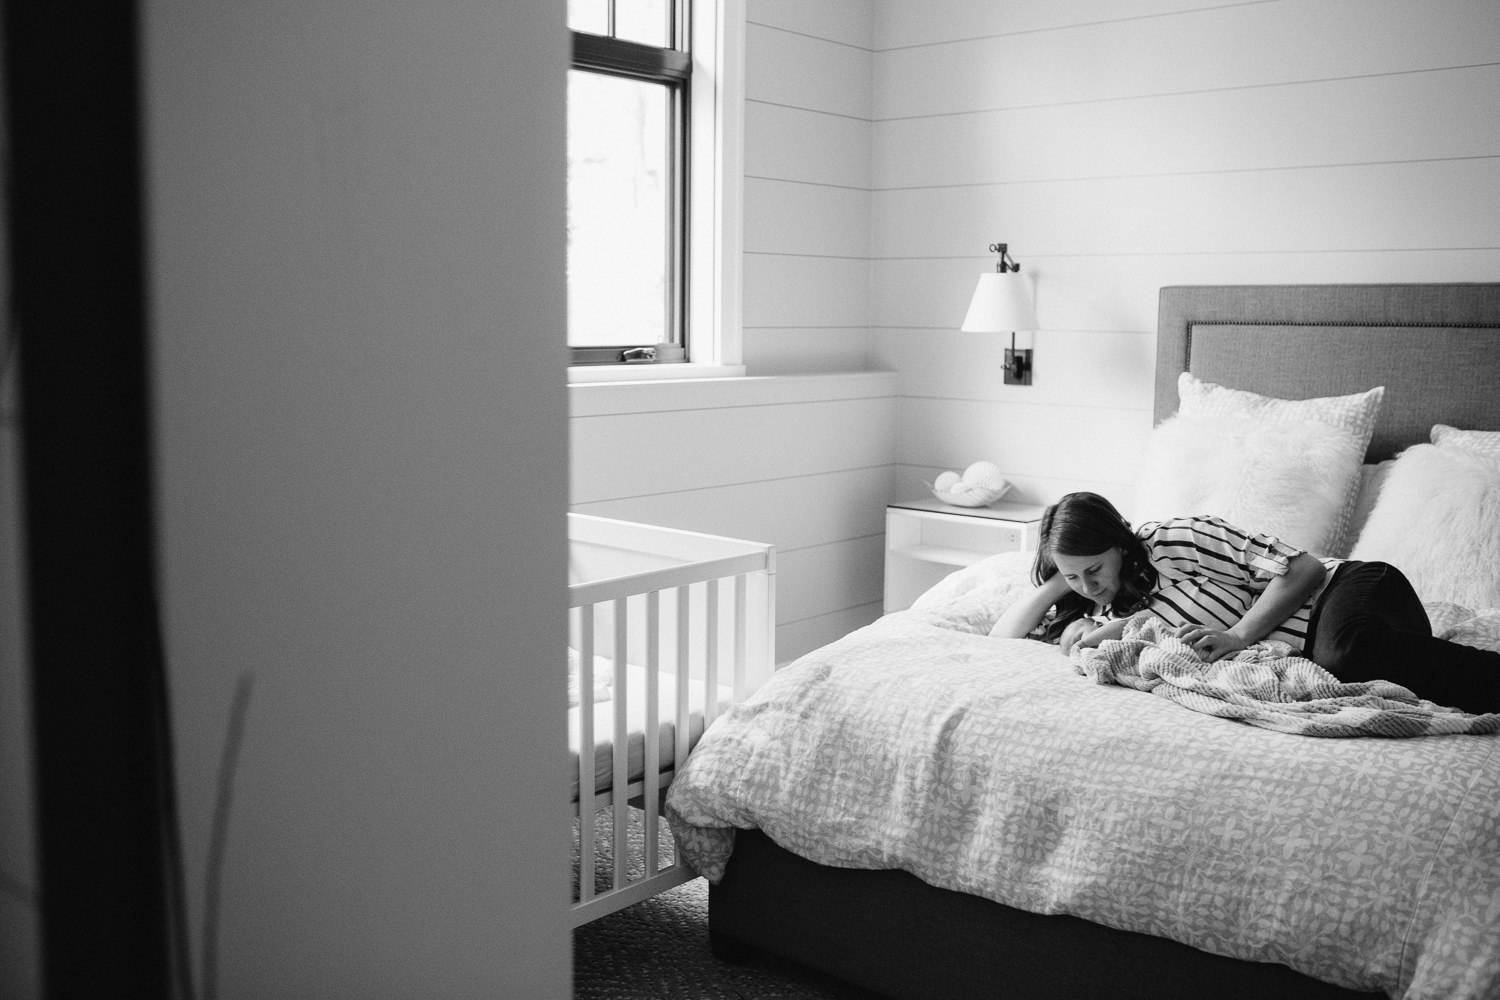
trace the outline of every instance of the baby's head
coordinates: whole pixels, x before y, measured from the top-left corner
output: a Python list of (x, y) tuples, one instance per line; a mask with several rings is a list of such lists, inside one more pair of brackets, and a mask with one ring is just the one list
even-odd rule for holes
[(1087, 633), (1098, 627), (1097, 623), (1088, 617), (1083, 617), (1072, 622), (1064, 629), (1059, 638), (1060, 651), (1065, 655), (1069, 655), (1073, 646)]

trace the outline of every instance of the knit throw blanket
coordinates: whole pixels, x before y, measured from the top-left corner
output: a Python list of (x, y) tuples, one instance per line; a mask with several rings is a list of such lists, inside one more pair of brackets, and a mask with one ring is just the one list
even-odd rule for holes
[(1128, 621), (1122, 639), (1103, 642), (1096, 648), (1074, 648), (1071, 657), (1075, 670), (1101, 684), (1114, 684), (1149, 692), (1201, 713), (1239, 720), (1254, 726), (1292, 734), (1321, 737), (1404, 737), (1453, 734), (1485, 734), (1500, 731), (1500, 714), (1472, 715), (1419, 698), (1406, 688), (1387, 681), (1343, 682), (1315, 663), (1293, 653), (1293, 647), (1278, 641), (1259, 642), (1229, 658), (1206, 664), (1186, 644), (1172, 635), (1173, 627), (1144, 611)]

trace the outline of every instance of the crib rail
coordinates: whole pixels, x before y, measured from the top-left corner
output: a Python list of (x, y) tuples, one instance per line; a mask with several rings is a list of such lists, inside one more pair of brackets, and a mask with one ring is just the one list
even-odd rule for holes
[[(577, 654), (580, 702), (576, 710), (577, 792), (574, 802), (578, 828), (577, 899), (572, 908), (573, 925), (584, 923), (690, 879), (695, 874), (681, 862), (665, 859), (657, 844), (664, 829), (660, 810), (664, 792), (699, 736), (728, 705), (745, 698), (769, 676), (774, 662), (774, 553), (769, 545), (570, 513), (570, 646)], [(599, 720), (589, 702), (601, 665), (611, 673), (609, 712)], [(594, 834), (602, 810), (608, 810), (610, 835), (603, 844)], [(596, 889), (594, 881), (606, 859), (611, 869), (607, 887)], [(602, 768), (594, 748), (607, 736), (608, 760)]]

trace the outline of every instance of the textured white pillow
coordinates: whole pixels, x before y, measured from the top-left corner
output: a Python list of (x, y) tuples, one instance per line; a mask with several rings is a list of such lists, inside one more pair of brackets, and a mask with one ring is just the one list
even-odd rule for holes
[(1362, 440), (1366, 448), (1375, 425), (1384, 391), (1383, 386), (1344, 396), (1288, 400), (1230, 388), (1203, 381), (1188, 372), (1182, 372), (1178, 379), (1179, 413), (1197, 415), (1219, 415), (1240, 414), (1284, 421), (1313, 420), (1346, 429)]
[(1379, 493), (1379, 497), (1351, 553), (1351, 559), (1389, 562), (1403, 571), (1423, 601), (1445, 601), (1475, 609), (1500, 608), (1500, 460), (1457, 449), (1424, 444), (1411, 446), (1398, 456)]
[(1500, 457), (1500, 431), (1463, 430), (1443, 424), (1435, 424), (1431, 430), (1431, 442), (1441, 447), (1462, 449), (1491, 457)]
[[(1218, 416), (1240, 415), (1266, 420), (1291, 422), (1314, 421), (1345, 430), (1356, 440), (1361, 457), (1368, 448), (1378, 416), (1384, 390), (1383, 385), (1351, 395), (1294, 400), (1280, 399), (1202, 381), (1186, 371), (1179, 376), (1179, 415)], [(1343, 556), (1353, 540), (1349, 528), (1360, 485), (1355, 477), (1348, 483), (1343, 505), (1322, 555)]]
[[(595, 656), (595, 668), (593, 680), (593, 702), (609, 701), (612, 697), (612, 682), (613, 668), (610, 660)], [(568, 657), (569, 707), (575, 707), (581, 702), (581, 664), (580, 655), (576, 649), (569, 647), (567, 651)]]
[(943, 627), (982, 634), (987, 633), (1007, 607), (1032, 588), (1030, 573), (1035, 557), (1035, 551), (1011, 551), (993, 555), (950, 574), (918, 597), (911, 606), (910, 611), (924, 614), (932, 623)]
[(1164, 420), (1152, 432), (1132, 513), (1138, 522), (1212, 513), (1249, 532), (1269, 534), (1316, 554), (1327, 554), (1340, 531), (1347, 496), (1359, 483), (1364, 449), (1347, 431), (1314, 421), (1273, 421), (1244, 416), (1177, 416)]

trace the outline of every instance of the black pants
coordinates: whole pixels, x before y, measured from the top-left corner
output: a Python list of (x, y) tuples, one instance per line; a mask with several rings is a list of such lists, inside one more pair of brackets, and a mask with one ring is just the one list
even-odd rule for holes
[(1404, 686), (1421, 698), (1472, 713), (1500, 712), (1500, 654), (1432, 637), (1430, 622), (1409, 580), (1395, 567), (1381, 562), (1351, 562), (1341, 565), (1313, 608), (1305, 654), (1343, 681), (1387, 680)]

